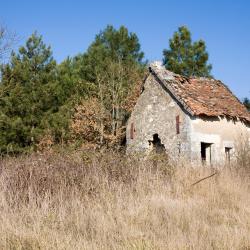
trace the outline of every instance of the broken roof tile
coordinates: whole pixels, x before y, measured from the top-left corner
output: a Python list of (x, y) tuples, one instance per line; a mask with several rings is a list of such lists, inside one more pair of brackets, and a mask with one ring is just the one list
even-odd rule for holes
[(224, 116), (232, 118), (238, 118), (243, 121), (250, 122), (250, 114), (247, 110), (245, 106), (235, 97), (228, 87), (218, 80), (201, 77), (202, 78), (188, 78), (174, 73), (168, 70), (158, 62), (156, 63), (152, 63), (149, 68), (151, 72), (155, 74), (162, 83), (175, 97), (184, 107), (186, 107), (188, 112), (192, 115), (198, 116), (202, 115), (214, 117), (220, 116)]

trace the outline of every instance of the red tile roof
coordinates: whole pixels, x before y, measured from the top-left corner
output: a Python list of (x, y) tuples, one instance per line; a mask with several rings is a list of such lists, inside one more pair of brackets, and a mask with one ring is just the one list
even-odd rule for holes
[(177, 100), (184, 108), (188, 112), (192, 115), (197, 116), (208, 116), (213, 117), (224, 116), (230, 118), (238, 118), (243, 121), (250, 122), (250, 114), (247, 110), (245, 106), (235, 97), (228, 87), (218, 80), (205, 78), (187, 78), (169, 71), (165, 69), (166, 68), (158, 63), (160, 62), (155, 62), (150, 65), (149, 69)]

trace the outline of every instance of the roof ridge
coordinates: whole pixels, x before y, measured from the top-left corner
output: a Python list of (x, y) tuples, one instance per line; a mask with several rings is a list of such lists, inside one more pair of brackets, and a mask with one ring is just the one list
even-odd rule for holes
[[(214, 78), (202, 77), (188, 77), (177, 74), (166, 69), (164, 65), (160, 61), (156, 61), (149, 65), (149, 70), (161, 83), (171, 94), (176, 100), (184, 109), (187, 112), (192, 116), (197, 115), (195, 116), (203, 115), (216, 117), (217, 116), (225, 116), (233, 118), (238, 118), (243, 121), (250, 123), (250, 115), (245, 106), (241, 102), (233, 93), (226, 84), (221, 81)], [(212, 88), (208, 88), (209, 84), (211, 84)], [(200, 98), (194, 98), (198, 96)]]
[[(164, 80), (166, 79), (163, 79), (157, 74), (157, 70), (155, 70), (150, 66), (149, 65), (149, 69), (152, 74), (162, 83), (174, 97), (185, 110), (187, 112), (192, 116), (194, 116), (195, 113), (194, 112), (184, 100), (173, 90), (172, 86), (164, 84)], [(176, 81), (176, 79), (174, 78), (172, 79), (168, 79), (168, 81), (172, 81), (170, 80)], [(182, 76), (174, 73), (175, 72), (168, 71), (175, 75)]]

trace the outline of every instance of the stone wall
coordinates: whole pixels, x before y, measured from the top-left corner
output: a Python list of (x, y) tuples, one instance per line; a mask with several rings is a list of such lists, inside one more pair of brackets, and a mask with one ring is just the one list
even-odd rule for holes
[[(211, 144), (206, 150), (207, 157), (207, 163), (212, 164), (224, 163), (226, 157), (225, 148), (229, 148), (232, 159), (240, 136), (250, 136), (250, 127), (238, 120), (234, 121), (229, 119), (218, 117), (213, 118), (209, 117), (191, 117), (175, 100), (175, 99), (154, 75), (150, 74), (145, 82), (143, 91), (140, 96), (128, 122), (126, 131), (127, 147), (127, 152), (141, 152), (146, 153), (153, 149), (148, 141), (153, 140), (153, 134), (158, 134), (162, 144), (165, 146), (166, 151), (170, 157), (174, 158), (183, 157), (196, 163), (201, 161), (201, 143)], [(180, 133), (177, 135), (176, 126), (176, 116), (179, 116), (180, 124)]]
[[(149, 140), (153, 140), (153, 135), (157, 133), (168, 154), (172, 157), (180, 155), (190, 156), (191, 147), (190, 140), (190, 118), (164, 88), (154, 75), (150, 74), (144, 84), (144, 90), (140, 96), (128, 122), (126, 135), (127, 141), (127, 152), (146, 152), (150, 151)], [(180, 124), (180, 133), (177, 135), (176, 126), (176, 116), (179, 116)], [(131, 129), (134, 131), (131, 137)]]

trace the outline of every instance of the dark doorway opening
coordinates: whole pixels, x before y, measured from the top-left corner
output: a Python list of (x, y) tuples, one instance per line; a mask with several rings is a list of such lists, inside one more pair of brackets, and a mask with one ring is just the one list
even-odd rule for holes
[(161, 139), (159, 138), (158, 134), (154, 134), (153, 136), (153, 140), (149, 140), (149, 145), (151, 145), (152, 143), (154, 151), (157, 153), (165, 153), (166, 151), (165, 152), (165, 148), (164, 144), (161, 143)]
[(230, 147), (225, 147), (225, 151), (226, 161), (228, 163), (230, 163), (231, 157), (231, 152), (232, 148)]
[(201, 156), (202, 162), (212, 163), (211, 162), (212, 157), (211, 154), (211, 147), (212, 143), (209, 143), (201, 142)]

